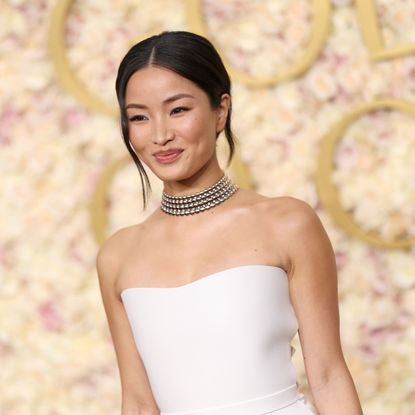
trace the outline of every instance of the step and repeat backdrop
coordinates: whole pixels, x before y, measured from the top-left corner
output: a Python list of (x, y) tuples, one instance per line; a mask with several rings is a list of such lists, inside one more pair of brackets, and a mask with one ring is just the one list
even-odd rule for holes
[[(238, 140), (237, 156), (229, 167), (225, 166), (228, 153), (225, 137), (219, 138), (220, 164), (237, 183), (267, 196), (289, 195), (307, 201), (318, 213), (334, 246), (338, 267), (342, 343), (366, 415), (415, 415), (415, 3), (403, 0), (76, 0), (7, 0), (0, 3), (0, 167), (1, 174), (0, 303), (1, 415), (117, 414), (120, 410), (120, 386), (117, 365), (101, 301), (94, 261), (100, 243), (115, 230), (141, 221), (159, 204), (162, 185), (148, 170), (153, 190), (148, 210), (142, 211), (139, 175), (123, 144), (117, 118), (114, 82), (119, 61), (134, 42), (163, 30), (190, 30), (207, 36), (220, 50), (233, 79), (234, 127)], [(302, 391), (308, 392), (298, 337), (294, 338), (294, 360)]]

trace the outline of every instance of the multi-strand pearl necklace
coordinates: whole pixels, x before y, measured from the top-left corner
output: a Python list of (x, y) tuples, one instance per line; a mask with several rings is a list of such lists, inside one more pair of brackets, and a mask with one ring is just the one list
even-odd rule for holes
[(165, 212), (172, 215), (189, 215), (201, 212), (211, 208), (223, 202), (236, 192), (238, 186), (225, 174), (220, 180), (208, 188), (193, 194), (180, 196), (174, 196), (167, 194), (163, 190), (161, 202), (161, 209)]

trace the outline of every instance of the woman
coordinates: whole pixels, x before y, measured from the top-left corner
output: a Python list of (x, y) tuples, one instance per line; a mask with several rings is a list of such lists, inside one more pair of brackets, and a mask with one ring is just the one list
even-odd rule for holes
[[(143, 186), (144, 206), (149, 192), (149, 183), (142, 162), (164, 183), (161, 205), (144, 222), (118, 230), (102, 246), (97, 256), (97, 268), (101, 292), (119, 367), (122, 390), (122, 414), (255, 415), (265, 414), (288, 415), (358, 415), (362, 413), (355, 387), (345, 362), (340, 342), (336, 266), (330, 241), (317, 215), (307, 203), (292, 197), (266, 197), (235, 185), (220, 168), (216, 154), (217, 138), (223, 130), (230, 147), (229, 164), (234, 152), (234, 140), (231, 129), (231, 87), (229, 77), (219, 55), (207, 39), (189, 32), (167, 32), (148, 38), (132, 47), (120, 64), (116, 85), (124, 141), (140, 172)], [(298, 329), (307, 376), (315, 407), (298, 391), (295, 371), (291, 361), (291, 341)]]

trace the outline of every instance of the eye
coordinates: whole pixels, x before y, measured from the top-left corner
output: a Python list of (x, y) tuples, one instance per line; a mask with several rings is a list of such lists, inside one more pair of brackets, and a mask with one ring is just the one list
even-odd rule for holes
[(190, 109), (186, 107), (177, 107), (175, 108), (171, 111), (172, 114), (176, 114), (187, 111)]
[(147, 118), (143, 115), (134, 115), (130, 117), (129, 116), (129, 121), (131, 122), (142, 121), (146, 119)]

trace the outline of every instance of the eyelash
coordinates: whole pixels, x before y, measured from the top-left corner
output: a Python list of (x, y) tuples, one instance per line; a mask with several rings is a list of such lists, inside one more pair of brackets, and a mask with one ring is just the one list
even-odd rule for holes
[[(184, 111), (184, 112), (189, 110), (189, 108), (185, 107), (181, 106), (183, 107), (177, 107), (172, 110), (171, 113), (175, 114), (180, 113)], [(135, 115), (131, 117), (130, 116), (129, 121), (133, 122), (136, 121), (142, 121), (144, 120), (140, 117), (145, 117), (142, 115)], [(174, 112), (178, 110), (181, 110), (178, 112)]]
[[(186, 107), (181, 106), (183, 107), (177, 107), (172, 110), (172, 113), (177, 110), (181, 110), (187, 111), (190, 109)], [(181, 112), (183, 111), (179, 111)]]
[(129, 120), (130, 122), (141, 121), (143, 120), (138, 118), (143, 116), (139, 115), (135, 115), (129, 118)]

